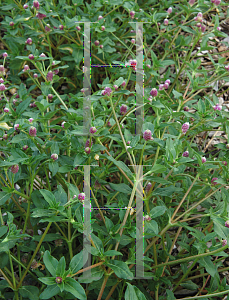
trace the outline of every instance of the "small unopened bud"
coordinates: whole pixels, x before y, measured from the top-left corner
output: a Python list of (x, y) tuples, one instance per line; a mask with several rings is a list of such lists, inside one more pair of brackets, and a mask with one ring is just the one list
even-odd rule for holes
[(226, 161), (222, 161), (222, 164), (226, 166), (227, 166), (227, 162)]
[(120, 108), (120, 112), (123, 116), (127, 111), (127, 105), (123, 104)]
[(228, 219), (225, 223), (225, 225), (228, 229), (229, 227), (229, 221)]
[(15, 124), (14, 127), (15, 130), (19, 130), (18, 129), (20, 125), (19, 124)]
[(48, 99), (51, 100), (53, 99), (53, 95), (52, 94), (48, 94)]
[(130, 16), (133, 20), (135, 13), (134, 11), (130, 11)]
[(14, 26), (14, 22), (11, 21), (9, 24), (12, 28)]
[(81, 29), (81, 27), (80, 26), (76, 26), (76, 28), (79, 32)]
[(27, 57), (31, 60), (34, 60), (34, 56), (35, 55), (31, 54)]
[(104, 18), (100, 15), (98, 18), (98, 20), (100, 20)]
[(150, 95), (153, 97), (156, 97), (158, 93), (157, 89), (155, 88), (154, 88), (150, 91)]
[(28, 145), (24, 145), (22, 149), (25, 151), (28, 149)]
[(9, 109), (8, 108), (4, 108), (4, 112), (7, 113), (9, 112)]
[(182, 156), (185, 157), (189, 157), (189, 151), (184, 151), (186, 152), (183, 152)]
[(99, 46), (99, 41), (97, 40), (94, 42), (95, 46)]
[(83, 202), (85, 198), (85, 193), (80, 193), (78, 196), (78, 200), (81, 202)]
[(211, 181), (211, 182), (213, 185), (217, 185), (218, 183), (215, 181), (219, 179), (217, 177), (213, 177)]
[(182, 127), (182, 131), (184, 134), (188, 131), (189, 127), (189, 123), (187, 122), (183, 124)]
[(53, 79), (53, 73), (54, 72), (50, 71), (48, 72), (46, 77), (47, 81), (52, 81)]
[(51, 160), (52, 158), (55, 162), (58, 158), (58, 155), (54, 153), (54, 154), (51, 155)]
[(9, 56), (8, 55), (5, 51), (3, 54), (4, 59), (5, 58)]
[(147, 215), (143, 217), (145, 218), (144, 219), (149, 222), (151, 219), (152, 218), (148, 215)]
[(135, 39), (131, 39), (131, 43), (135, 44)]
[(25, 3), (23, 6), (24, 9), (27, 9), (28, 7), (27, 3), (26, 5)]
[(61, 25), (59, 25), (59, 29), (62, 30), (64, 29), (64, 27), (61, 23)]
[(164, 25), (167, 26), (169, 22), (168, 19), (164, 19)]
[(34, 119), (33, 118), (29, 118), (29, 122), (32, 123)]
[(206, 162), (206, 158), (204, 157), (202, 157), (202, 163), (205, 163)]
[(57, 284), (61, 284), (62, 282), (62, 278), (60, 277), (56, 277), (55, 281), (56, 281)]
[(91, 134), (92, 134), (96, 133), (97, 129), (95, 127), (91, 127), (89, 131)]
[(33, 39), (29, 38), (26, 40), (26, 44), (31, 45), (32, 45), (32, 40)]
[(36, 129), (34, 126), (31, 126), (29, 130), (29, 135), (33, 137), (37, 136), (36, 135), (37, 130)]
[(87, 154), (90, 154), (91, 150), (88, 146), (87, 148), (86, 146), (85, 151)]
[(11, 168), (11, 172), (14, 174), (16, 174), (19, 170), (19, 165), (15, 164), (17, 165), (13, 165)]
[(171, 14), (172, 12), (172, 7), (169, 7), (167, 11), (168, 14)]
[(153, 140), (152, 135), (152, 134), (151, 130), (145, 130), (143, 134), (143, 138), (147, 141), (149, 140)]
[(34, 1), (33, 2), (33, 6), (34, 8), (39, 9), (39, 2), (36, 0)]

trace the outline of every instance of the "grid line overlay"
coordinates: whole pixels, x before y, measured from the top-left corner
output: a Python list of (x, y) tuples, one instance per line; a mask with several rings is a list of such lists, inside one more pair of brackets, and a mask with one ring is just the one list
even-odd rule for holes
[[(143, 22), (134, 22), (136, 25), (136, 81), (135, 89), (136, 93), (136, 112), (135, 135), (141, 135), (142, 128), (144, 121), (144, 78), (143, 57), (144, 59), (143, 50), (144, 50), (143, 43)], [(101, 67), (100, 65), (91, 65), (91, 53), (90, 24), (91, 22), (80, 22), (84, 24), (84, 68), (83, 89), (84, 93), (83, 106), (83, 135), (86, 139), (89, 135), (89, 130), (91, 126), (91, 67)], [(136, 191), (136, 241), (135, 245), (136, 263), (136, 275), (135, 279), (144, 279), (144, 266), (143, 262), (144, 248), (144, 238), (143, 215), (143, 166), (138, 164), (135, 168), (135, 172), (137, 183), (137, 190), (140, 191), (140, 195)], [(83, 220), (84, 224), (83, 237), (83, 256), (84, 268), (91, 267), (91, 210), (94, 208), (91, 208), (90, 177), (90, 165), (84, 165), (84, 190), (85, 196), (83, 208)], [(83, 279), (90, 278), (92, 277), (91, 268), (83, 272)], [(126, 67), (124, 64), (116, 65), (107, 64), (102, 67)], [(100, 208), (103, 209), (109, 210), (109, 208)], [(93, 279), (97, 280), (100, 278), (95, 278)], [(121, 209), (117, 207), (116, 209)]]

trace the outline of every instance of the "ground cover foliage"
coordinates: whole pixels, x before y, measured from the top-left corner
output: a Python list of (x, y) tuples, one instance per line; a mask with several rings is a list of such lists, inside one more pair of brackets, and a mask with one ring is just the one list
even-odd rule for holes
[[(228, 190), (229, 113), (227, 108), (229, 75), (228, 54), (228, 24), (229, 10), (226, 2), (218, 0), (144, 1), (98, 1), (68, 0), (36, 1), (2, 0), (0, 10), (1, 33), (0, 42), (0, 185), (0, 299), (117, 299), (121, 300), (178, 299), (229, 299), (228, 278), (229, 195)], [(91, 64), (98, 67), (91, 67), (91, 122), (87, 137), (82, 134), (84, 123), (84, 22), (91, 22)], [(142, 221), (144, 225), (143, 252), (144, 278), (136, 278), (136, 238), (140, 236), (136, 226), (136, 195), (143, 197), (144, 214)], [(144, 75), (144, 94), (143, 99), (144, 121), (140, 134), (134, 134), (139, 108), (136, 99), (135, 83), (137, 74)], [(144, 73), (139, 68), (136, 59), (136, 22), (143, 22), (143, 43)], [(85, 191), (85, 167), (90, 165), (90, 182), (91, 220), (85, 224), (84, 205), (88, 200)], [(91, 254), (91, 263), (85, 268), (83, 232), (90, 223), (91, 229), (90, 240), (92, 247), (85, 249)], [(138, 166), (142, 166), (142, 178), (137, 175)], [(88, 279), (83, 276), (88, 269), (92, 273)]]

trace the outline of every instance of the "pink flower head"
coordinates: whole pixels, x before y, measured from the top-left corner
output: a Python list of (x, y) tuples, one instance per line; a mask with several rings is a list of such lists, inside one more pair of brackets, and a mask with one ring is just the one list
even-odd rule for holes
[(149, 140), (153, 140), (152, 135), (152, 134), (151, 130), (145, 130), (143, 134), (143, 138), (147, 141)]
[(226, 161), (222, 161), (222, 164), (226, 166), (227, 166), (227, 162)]
[(23, 6), (24, 9), (27, 9), (28, 7), (27, 3), (26, 5), (25, 3)]
[(168, 83), (164, 83), (163, 87), (165, 88), (163, 89), (168, 89), (169, 85)]
[(28, 149), (28, 145), (24, 145), (22, 149), (25, 151)]
[(116, 91), (118, 88), (118, 86), (116, 85), (112, 86), (115, 88)]
[(160, 84), (159, 86), (159, 90), (163, 90), (164, 88), (164, 84)]
[(105, 26), (101, 26), (101, 30), (104, 31), (105, 30)]
[(204, 33), (206, 29), (206, 26), (201, 24), (201, 32)]
[(149, 191), (152, 186), (152, 184), (153, 183), (149, 182), (146, 187), (145, 189), (145, 193), (148, 194)]
[(46, 77), (47, 81), (52, 81), (53, 79), (53, 73), (54, 72), (50, 71), (48, 72)]
[(228, 72), (229, 70), (229, 65), (225, 66), (225, 68)]
[(228, 229), (229, 227), (229, 221), (228, 219), (225, 223), (225, 225)]
[(152, 218), (148, 215), (146, 215), (145, 217), (144, 215), (144, 220), (148, 221), (148, 223), (151, 219)]
[(8, 55), (5, 51), (3, 54), (4, 59), (5, 58), (9, 56)]
[(17, 103), (17, 99), (13, 99), (13, 104), (15, 105)]
[(0, 85), (0, 91), (5, 91), (6, 88), (4, 84), (2, 82)]
[(56, 277), (55, 281), (56, 281), (57, 284), (61, 284), (62, 282), (62, 278), (60, 277)]
[(104, 18), (100, 15), (98, 18), (98, 20), (100, 20)]
[(95, 127), (91, 127), (89, 131), (91, 134), (92, 134), (96, 133), (97, 129)]
[(221, 27), (217, 27), (217, 30), (220, 31), (221, 31)]
[(41, 20), (43, 19), (47, 16), (46, 15), (39, 12), (35, 15), (39, 18), (37, 19)]
[(9, 112), (9, 109), (8, 108), (4, 108), (4, 112), (7, 113)]
[(79, 32), (81, 29), (81, 27), (80, 26), (76, 26), (76, 28)]
[(221, 0), (215, 0), (214, 4), (217, 5), (219, 5), (221, 2)]
[(19, 130), (18, 129), (20, 125), (19, 124), (15, 124), (14, 127), (15, 130)]
[(11, 172), (14, 174), (16, 174), (19, 170), (19, 165), (15, 164), (17, 165), (13, 165), (11, 168)]
[(85, 193), (80, 193), (78, 196), (78, 200), (82, 201), (80, 202), (84, 201), (85, 197)]
[(169, 20), (168, 19), (164, 19), (164, 25), (167, 26), (169, 22)]
[(222, 242), (222, 246), (228, 245), (227, 244), (227, 240), (225, 238)]
[(94, 42), (95, 46), (99, 46), (99, 43), (101, 43), (97, 40)]
[(222, 110), (222, 106), (218, 104), (217, 103), (214, 107), (213, 105), (213, 108), (216, 112), (216, 110), (221, 111)]
[(34, 1), (33, 2), (33, 6), (34, 8), (39, 9), (39, 2), (36, 0)]
[(53, 99), (53, 95), (52, 94), (48, 94), (48, 99), (51, 100)]
[(112, 92), (112, 89), (109, 87), (105, 87), (104, 93), (108, 95), (109, 97)]
[(42, 58), (46, 58), (46, 55), (43, 53), (41, 53), (39, 57)]
[(0, 84), (3, 83), (4, 83), (4, 79), (2, 78), (0, 78)]
[(202, 159), (202, 163), (205, 163), (206, 162), (206, 158), (204, 157), (200, 158)]
[(29, 118), (29, 122), (32, 123), (34, 119), (33, 118)]
[(58, 158), (58, 155), (55, 153), (51, 155), (51, 160), (52, 158), (55, 162)]
[(4, 66), (2, 65), (0, 65), (0, 72), (4, 72), (5, 70)]
[(130, 11), (130, 16), (133, 20), (135, 13), (134, 11)]
[(33, 126), (31, 126), (29, 130), (29, 135), (33, 137), (35, 137), (37, 132), (36, 128)]
[(51, 30), (51, 28), (50, 24), (47, 24), (45, 27), (45, 31), (48, 32), (52, 31)]
[(149, 102), (152, 102), (153, 98), (152, 96), (149, 96), (148, 99)]
[(134, 44), (135, 44), (135, 39), (133, 39), (135, 38), (131, 39), (131, 43)]
[(184, 151), (186, 152), (183, 152), (182, 156), (185, 157), (189, 157), (189, 151)]
[(156, 97), (158, 93), (157, 89), (155, 88), (154, 88), (150, 91), (150, 95), (153, 97)]
[(217, 177), (213, 177), (211, 181), (211, 182), (213, 185), (217, 185), (218, 183), (214, 181), (219, 179)]
[(27, 57), (31, 60), (34, 60), (34, 56), (35, 55), (31, 54)]
[(123, 87), (125, 87), (126, 83), (124, 80), (123, 83), (120, 85)]
[(189, 122), (187, 122), (183, 124), (182, 127), (182, 131), (184, 134), (188, 131), (189, 127)]
[(171, 85), (170, 84), (171, 82), (168, 78), (165, 82), (165, 84)]
[(29, 38), (26, 40), (26, 44), (31, 45), (32, 45), (32, 40), (33, 39)]
[(61, 127), (64, 128), (64, 124), (67, 122), (63, 121), (61, 124)]
[(55, 69), (54, 72), (56, 76), (59, 72), (59, 69)]
[(87, 154), (90, 154), (91, 150), (88, 146), (87, 148), (86, 146), (85, 151)]
[(186, 105), (183, 109), (183, 110), (188, 112), (189, 110), (189, 109)]
[(168, 14), (172, 13), (172, 7), (169, 7), (167, 11)]
[(123, 104), (120, 108), (120, 112), (123, 116), (127, 111), (127, 105)]
[(91, 138), (91, 146), (90, 143), (90, 139), (87, 139), (86, 143), (85, 144), (85, 148), (89, 147), (90, 145), (90, 148), (93, 144), (93, 140)]
[(60, 31), (61, 30), (65, 29), (64, 28), (64, 27), (61, 23), (59, 26)]
[(201, 12), (200, 12), (196, 15), (198, 16), (193, 19), (198, 22), (202, 22), (203, 20), (203, 16)]
[(4, 140), (7, 140), (8, 137), (7, 134), (4, 134), (3, 137)]
[(189, 0), (189, 2), (190, 6), (194, 5), (195, 1), (196, 0)]
[(25, 65), (23, 70), (24, 72), (30, 69), (28, 65)]
[(12, 28), (14, 26), (14, 22), (11, 21), (9, 24)]

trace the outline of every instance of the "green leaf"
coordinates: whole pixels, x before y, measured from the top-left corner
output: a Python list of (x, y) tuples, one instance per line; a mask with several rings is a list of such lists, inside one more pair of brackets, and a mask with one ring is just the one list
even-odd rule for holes
[(111, 161), (118, 167), (123, 170), (126, 174), (127, 175), (132, 178), (133, 176), (132, 172), (130, 170), (126, 165), (126, 164), (121, 161), (116, 161), (113, 157), (106, 155), (107, 159)]
[(58, 162), (56, 161), (49, 161), (49, 169), (52, 173), (52, 176), (55, 176), (57, 174), (59, 167)]
[(5, 204), (8, 199), (10, 199), (10, 198), (12, 194), (13, 193), (1, 192), (0, 193), (0, 206)]
[(41, 293), (40, 298), (41, 300), (50, 299), (54, 296), (60, 292), (60, 289), (56, 283), (55, 285), (49, 286)]
[(168, 289), (166, 289), (167, 296), (167, 300), (176, 300), (176, 298), (173, 293), (173, 292)]
[(52, 285), (56, 284), (56, 280), (55, 282), (56, 277), (42, 277), (38, 279), (43, 283), (47, 285)]
[(29, 298), (31, 300), (38, 300), (39, 298), (39, 291), (38, 287), (34, 286), (21, 286), (23, 287), (19, 288), (19, 292), (22, 297)]
[(56, 275), (62, 277), (65, 271), (66, 265), (65, 257), (63, 256), (62, 256), (58, 263), (58, 265), (56, 269)]
[(216, 276), (219, 280), (219, 275), (217, 271), (217, 266), (212, 263), (214, 262), (212, 262), (210, 257), (209, 256), (207, 257), (203, 257), (199, 259), (199, 261), (200, 265), (204, 266), (207, 272), (213, 277), (215, 277)]
[(17, 115), (19, 115), (19, 116), (26, 110), (30, 103), (31, 99), (31, 97), (28, 97), (28, 98), (22, 101), (18, 106), (16, 110)]
[(188, 281), (184, 282), (186, 283), (181, 283), (180, 285), (185, 288), (189, 290), (197, 290), (198, 289), (198, 285), (193, 282), (190, 280)]
[(67, 277), (64, 283), (64, 290), (71, 293), (75, 297), (82, 300), (86, 300), (87, 298), (84, 290), (82, 286), (75, 280), (73, 278)]
[(95, 235), (92, 233), (91, 232), (91, 237), (97, 249), (100, 253), (104, 253), (104, 249), (103, 244), (100, 238), (99, 238)]
[(48, 270), (53, 277), (55, 276), (56, 278), (56, 271), (58, 264), (58, 260), (52, 256), (51, 255), (49, 251), (47, 249), (44, 254), (43, 259), (45, 265)]
[(83, 256), (83, 249), (82, 251), (74, 256), (71, 261), (69, 267), (71, 269), (72, 273), (73, 274), (77, 272), (83, 267), (86, 262), (86, 260), (84, 263)]
[(126, 194), (131, 194), (132, 190), (129, 186), (123, 183), (117, 184), (109, 183), (110, 187), (115, 190)]
[(154, 207), (150, 212), (150, 215), (152, 219), (157, 217), (163, 215), (166, 210), (166, 207), (164, 206), (156, 206), (158, 207)]
[(42, 189), (41, 191), (40, 189), (40, 192), (45, 199), (48, 203), (50, 207), (55, 207), (56, 205), (56, 200), (54, 196), (50, 191)]
[(167, 167), (159, 164), (154, 164), (153, 168), (151, 170), (152, 173), (162, 173), (166, 171)]
[(105, 256), (122, 255), (122, 256), (124, 255), (120, 252), (115, 250), (109, 250), (105, 252), (104, 255)]
[(134, 286), (127, 282), (127, 288), (125, 294), (125, 300), (146, 300), (146, 298), (144, 294), (135, 286)]
[(143, 134), (145, 130), (150, 130), (153, 136), (154, 130), (154, 125), (150, 122), (145, 122), (143, 125), (142, 132)]
[(11, 143), (18, 143), (24, 140), (27, 140), (28, 138), (29, 137), (25, 134), (21, 133), (17, 135), (16, 135), (12, 138)]
[(121, 261), (115, 260), (109, 260), (109, 262), (106, 262), (106, 265), (113, 270), (116, 275), (120, 278), (131, 280), (133, 279), (133, 275), (131, 271), (129, 269), (126, 263)]
[(214, 230), (215, 232), (218, 236), (219, 237), (223, 239), (227, 239), (229, 235), (229, 228), (225, 227), (225, 223), (223, 219), (215, 216), (211, 216), (212, 219), (214, 224)]

